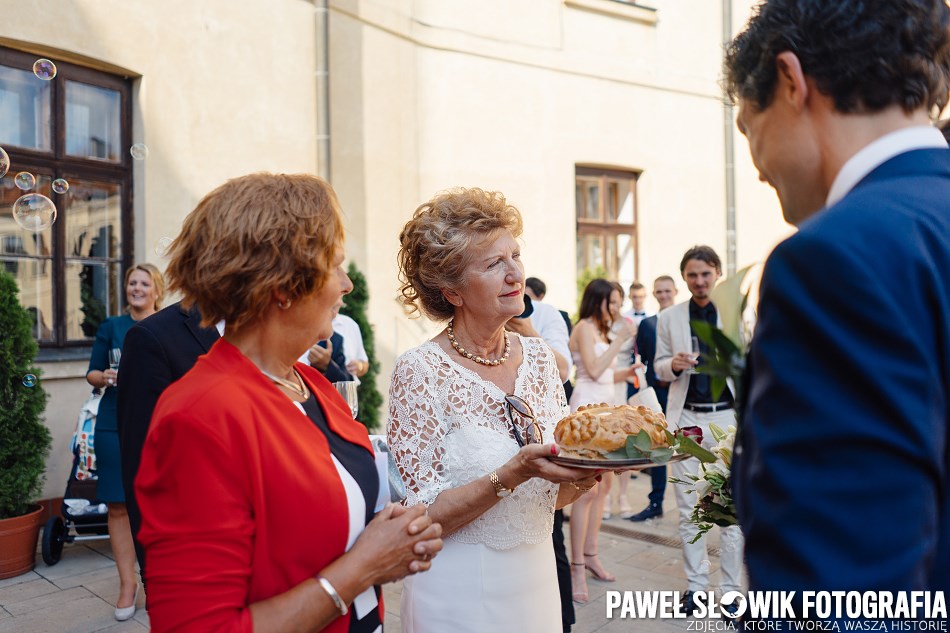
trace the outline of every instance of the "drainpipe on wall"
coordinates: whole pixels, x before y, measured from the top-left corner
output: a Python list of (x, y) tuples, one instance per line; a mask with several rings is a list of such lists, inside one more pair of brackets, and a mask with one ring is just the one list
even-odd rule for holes
[(316, 98), (316, 111), (317, 175), (327, 181), (331, 182), (330, 143), (330, 109), (329, 86), (329, 27), (328, 4), (327, 0), (313, 0), (315, 19), (315, 33), (316, 69), (315, 76)]
[[(724, 133), (724, 165), (726, 204), (726, 276), (735, 274), (737, 266), (736, 223), (735, 163), (734, 140), (735, 128), (733, 107), (728, 101), (724, 101), (723, 113)], [(724, 52), (732, 39), (732, 0), (722, 0), (722, 31)]]

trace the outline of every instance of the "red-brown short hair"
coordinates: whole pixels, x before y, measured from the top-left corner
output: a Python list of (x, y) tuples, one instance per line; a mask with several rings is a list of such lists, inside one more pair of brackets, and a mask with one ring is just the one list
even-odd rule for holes
[(167, 271), (170, 289), (182, 292), (184, 307), (198, 306), (204, 327), (224, 319), (234, 329), (261, 319), (277, 290), (294, 300), (320, 289), (330, 273), (334, 258), (343, 243), (344, 234), (342, 216), (336, 195), (329, 183), (312, 175), (256, 173), (230, 180), (206, 195), (185, 219), (181, 232), (169, 249), (170, 261)]

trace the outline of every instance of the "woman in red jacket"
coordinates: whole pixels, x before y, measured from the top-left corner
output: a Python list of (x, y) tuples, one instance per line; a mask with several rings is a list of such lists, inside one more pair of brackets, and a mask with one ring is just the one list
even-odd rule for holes
[(155, 410), (135, 485), (144, 521), (139, 535), (147, 554), (148, 607), (152, 631), (295, 631), (372, 632), (380, 630), (383, 610), (379, 585), (429, 568), (431, 557), (441, 549), (440, 526), (431, 522), (421, 505), (407, 509), (389, 505), (373, 517), (379, 482), (367, 433), (329, 382), (311, 367), (295, 362), (313, 343), (332, 334), (331, 322), (352, 286), (341, 266), (344, 258), (342, 219), (334, 192), (326, 182), (312, 176), (256, 174), (231, 180), (205, 197), (187, 218), (170, 251), (170, 288), (183, 294), (183, 305), (197, 305), (205, 326), (223, 323), (223, 336), (190, 372), (164, 392)]

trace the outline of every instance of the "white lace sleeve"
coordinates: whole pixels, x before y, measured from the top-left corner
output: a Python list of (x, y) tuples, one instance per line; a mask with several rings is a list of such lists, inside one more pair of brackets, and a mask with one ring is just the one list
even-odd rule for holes
[[(435, 343), (430, 341), (406, 353), (397, 360), (390, 390), (389, 446), (407, 489), (407, 504), (432, 504), (443, 491), (464, 486), (501, 467), (519, 451), (505, 405), (505, 391), (454, 361)], [(550, 537), (558, 485), (539, 478), (533, 478), (517, 487), (513, 493), (448, 537), (462, 543), (481, 543), (496, 549), (508, 549), (524, 543), (539, 543)], [(524, 359), (519, 369), (514, 392), (529, 403), (542, 425), (546, 441), (551, 441), (555, 424), (564, 414), (564, 396), (552, 352), (541, 339), (523, 339)]]
[(433, 377), (422, 357), (409, 353), (397, 360), (391, 383), (389, 396), (390, 406), (387, 430), (388, 443), (407, 490), (406, 505), (424, 504), (429, 506), (441, 492), (451, 486), (444, 473), (444, 440), (447, 430), (434, 406), (438, 401), (434, 396)]

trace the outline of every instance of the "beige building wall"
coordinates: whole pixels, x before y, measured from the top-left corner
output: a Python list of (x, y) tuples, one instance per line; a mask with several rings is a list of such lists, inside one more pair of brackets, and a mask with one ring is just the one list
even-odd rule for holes
[[(638, 192), (638, 275), (647, 282), (662, 273), (674, 274), (683, 250), (696, 243), (709, 243), (725, 255), (724, 117), (718, 81), (721, 52), (721, 3), (710, 0), (649, 0), (657, 12), (603, 0), (329, 0), (331, 178), (346, 212), (349, 256), (370, 279), (371, 311), (382, 368), (378, 386), (385, 394), (394, 357), (437, 331), (435, 324), (406, 318), (395, 300), (397, 235), (416, 206), (441, 189), (461, 185), (501, 190), (525, 214), (524, 257), (529, 272), (548, 282), (550, 302), (572, 312), (576, 303), (574, 173), (577, 163), (641, 171)], [(176, 236), (183, 218), (207, 192), (227, 178), (257, 170), (317, 173), (317, 54), (320, 43), (313, 3), (303, 0), (188, 2), (184, 0), (0, 0), (4, 21), (0, 44), (133, 77), (133, 141), (149, 145), (149, 159), (135, 164), (134, 259), (166, 265), (156, 247), (162, 238)], [(742, 138), (735, 136), (739, 264), (761, 260), (788, 229), (782, 222), (773, 193), (757, 181)], [(88, 359), (42, 363), (44, 385), (51, 396), (46, 418), (55, 438), (43, 497), (61, 496), (69, 468), (67, 445), (79, 407), (89, 390), (83, 379)], [(734, 22), (744, 22), (750, 2), (735, 0)]]
[[(2, 45), (135, 78), (133, 86), (133, 141), (148, 144), (149, 158), (134, 165), (134, 257), (163, 267), (167, 262), (155, 251), (161, 237), (175, 237), (185, 216), (205, 194), (228, 178), (256, 171), (317, 172), (314, 6), (302, 0), (257, 1), (251, 0), (165, 0), (0, 0), (4, 23), (0, 39)], [(47, 498), (62, 496), (71, 463), (68, 446), (79, 408), (91, 389), (83, 379), (89, 358), (41, 364), (44, 386), (51, 395), (45, 416), (54, 438), (43, 496)]]
[[(719, 81), (722, 52), (722, 4), (711, 0), (653, 0), (656, 13), (609, 0), (494, 0), (475, 3), (465, 0), (331, 0), (331, 101), (333, 180), (349, 218), (348, 251), (370, 280), (371, 308), (383, 370), (379, 385), (385, 393), (394, 357), (438, 331), (436, 324), (406, 318), (395, 300), (398, 233), (416, 206), (440, 190), (460, 185), (500, 190), (524, 213), (523, 257), (528, 273), (547, 281), (549, 302), (572, 312), (576, 304), (575, 210), (574, 175), (577, 163), (641, 171), (638, 189), (638, 277), (649, 284), (659, 274), (677, 275), (681, 253), (696, 243), (710, 243), (726, 259), (725, 113)], [(761, 260), (789, 230), (782, 220), (773, 192), (758, 181), (743, 138), (733, 129), (736, 158), (737, 258), (738, 267)], [(736, 0), (733, 18), (738, 25), (747, 19), (750, 3)]]

